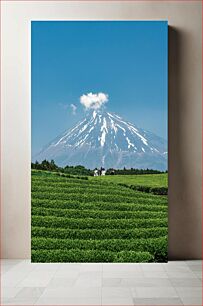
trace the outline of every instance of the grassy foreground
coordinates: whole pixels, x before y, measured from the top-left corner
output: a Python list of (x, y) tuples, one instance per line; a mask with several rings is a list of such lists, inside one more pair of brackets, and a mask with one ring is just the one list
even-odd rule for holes
[(148, 175), (91, 177), (87, 178), (58, 176), (54, 173), (34, 170), (32, 173), (32, 262), (144, 262), (167, 261), (167, 197), (154, 195), (129, 189), (117, 184), (124, 182), (121, 180), (129, 181), (129, 184), (157, 184), (155, 186), (167, 186), (167, 176), (163, 174)]
[(168, 174), (166, 173), (162, 174), (153, 174), (133, 175), (109, 175), (97, 177), (89, 177), (93, 180), (95, 180), (95, 179), (103, 181), (103, 182), (122, 183), (129, 185), (141, 186), (154, 187), (167, 187), (168, 185)]

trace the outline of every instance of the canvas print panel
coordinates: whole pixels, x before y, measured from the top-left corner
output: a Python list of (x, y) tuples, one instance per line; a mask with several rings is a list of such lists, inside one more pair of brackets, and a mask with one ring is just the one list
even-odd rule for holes
[(32, 262), (167, 262), (168, 205), (167, 194), (168, 189), (167, 146), (167, 81), (168, 25), (166, 21), (34, 21), (32, 25), (32, 178)]

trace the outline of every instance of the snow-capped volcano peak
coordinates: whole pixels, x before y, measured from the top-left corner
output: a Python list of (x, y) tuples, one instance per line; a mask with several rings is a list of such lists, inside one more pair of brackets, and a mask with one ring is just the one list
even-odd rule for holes
[[(125, 120), (117, 114), (111, 113), (101, 109), (97, 110), (94, 110), (88, 113), (87, 116), (74, 127), (64, 133), (49, 144), (38, 156), (38, 160), (45, 159), (53, 159), (60, 164), (64, 165), (69, 164), (81, 164), (87, 167), (92, 168), (100, 166), (119, 168), (123, 167), (146, 168), (143, 164), (147, 164), (147, 166), (155, 169), (166, 169), (166, 153), (167, 149), (166, 142), (161, 138), (149, 132), (139, 128), (133, 124)], [(152, 160), (157, 159), (157, 158), (162, 161), (158, 167), (156, 162), (153, 167), (153, 163), (149, 162), (150, 156)]]
[(87, 117), (72, 129), (68, 131), (59, 139), (51, 144), (54, 146), (60, 145), (70, 145), (74, 147), (81, 147), (85, 145), (90, 145), (93, 147), (106, 147), (109, 149), (113, 150), (141, 152), (150, 151), (155, 151), (161, 153), (160, 148), (153, 145), (150, 141), (148, 142), (146, 131), (139, 129), (134, 125), (124, 120), (119, 116), (115, 114), (109, 112), (99, 111), (94, 110), (93, 112), (89, 113)]

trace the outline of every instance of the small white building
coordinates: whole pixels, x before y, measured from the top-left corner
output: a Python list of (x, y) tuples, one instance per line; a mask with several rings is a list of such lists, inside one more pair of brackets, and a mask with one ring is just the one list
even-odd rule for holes
[(106, 170), (102, 170), (101, 172), (101, 176), (105, 176), (106, 172)]
[(94, 171), (94, 176), (98, 176), (99, 174), (98, 175), (98, 170), (96, 168)]

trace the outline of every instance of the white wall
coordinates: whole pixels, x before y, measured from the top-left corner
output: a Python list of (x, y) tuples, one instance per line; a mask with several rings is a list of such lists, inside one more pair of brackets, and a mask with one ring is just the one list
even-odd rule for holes
[(2, 203), (1, 210), (2, 214), (1, 237), (3, 258), (30, 258), (30, 243), (31, 239), (30, 222), (30, 176), (31, 136), (30, 126), (31, 120), (30, 85), (30, 20), (90, 20), (122, 20), (147, 20), (168, 19), (170, 27), (169, 32), (169, 166), (169, 258), (200, 258), (202, 253), (201, 246), (201, 66), (201, 1), (125, 1), (121, 2), (109, 1), (60, 1), (5, 1), (1, 3), (2, 9), (2, 115), (2, 139)]

